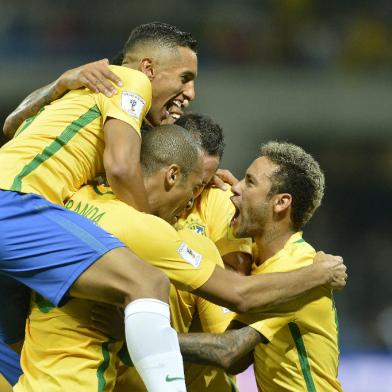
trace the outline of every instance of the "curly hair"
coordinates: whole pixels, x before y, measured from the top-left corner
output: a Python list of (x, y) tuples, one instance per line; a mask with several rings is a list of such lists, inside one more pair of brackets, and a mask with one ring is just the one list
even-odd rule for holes
[(272, 184), (269, 196), (279, 193), (289, 193), (292, 197), (292, 210), (291, 217), (294, 229), (299, 230), (309, 221), (315, 211), (320, 206), (324, 194), (325, 184), (324, 175), (319, 165), (314, 158), (300, 147), (290, 143), (273, 141), (262, 145), (260, 149), (261, 156), (265, 156), (279, 167), (272, 176), (271, 180)]

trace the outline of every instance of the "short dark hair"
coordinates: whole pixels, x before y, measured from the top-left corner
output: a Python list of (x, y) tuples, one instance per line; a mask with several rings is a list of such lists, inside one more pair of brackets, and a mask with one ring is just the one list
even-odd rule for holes
[(123, 52), (121, 51), (122, 52), (118, 52), (116, 55), (111, 58), (110, 63), (112, 65), (116, 65), (121, 66), (123, 62), (124, 58)]
[(219, 124), (206, 115), (191, 113), (181, 116), (176, 122), (176, 124), (184, 128), (195, 135), (200, 139), (201, 147), (210, 155), (218, 156), (222, 159), (223, 152), (225, 147), (223, 131)]
[(321, 201), (324, 195), (325, 183), (324, 175), (315, 159), (300, 147), (290, 143), (273, 141), (265, 144), (261, 146), (260, 151), (261, 156), (264, 156), (280, 167), (274, 173), (271, 178), (272, 185), (269, 194), (270, 196), (280, 193), (289, 193), (292, 197), (292, 210), (291, 217), (294, 229), (299, 230), (308, 222), (317, 208), (321, 205)]
[(182, 127), (175, 125), (162, 125), (156, 127), (145, 133), (142, 139), (141, 150), (141, 165), (145, 176), (150, 176), (162, 168), (171, 164), (178, 164), (185, 179), (198, 165), (201, 149), (200, 142), (196, 140)]
[(197, 42), (190, 33), (181, 31), (181, 30), (174, 26), (166, 23), (156, 22), (151, 22), (149, 23), (140, 25), (133, 29), (123, 49), (123, 55), (133, 50), (136, 45), (143, 43), (151, 42), (163, 47), (174, 48), (178, 46), (183, 47), (187, 47), (196, 53), (198, 44)]

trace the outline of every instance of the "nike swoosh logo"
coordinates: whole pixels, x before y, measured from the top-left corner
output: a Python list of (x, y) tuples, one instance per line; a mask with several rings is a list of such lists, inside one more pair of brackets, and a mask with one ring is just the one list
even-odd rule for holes
[(184, 378), (182, 377), (170, 377), (168, 374), (166, 377), (166, 382), (172, 382), (178, 380), (184, 380)]

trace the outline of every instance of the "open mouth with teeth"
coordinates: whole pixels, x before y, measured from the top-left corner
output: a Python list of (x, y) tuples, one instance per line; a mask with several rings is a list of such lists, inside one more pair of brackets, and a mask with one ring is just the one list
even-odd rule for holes
[(231, 226), (234, 226), (238, 221), (238, 219), (240, 215), (240, 211), (238, 207), (233, 203), (233, 204), (235, 208), (235, 212), (231, 220)]
[(181, 102), (182, 101), (180, 101), (176, 99), (172, 99), (174, 100), (169, 101), (166, 106), (166, 116), (167, 118), (171, 117), (175, 121), (179, 119), (183, 113), (183, 109), (182, 111), (183, 106)]

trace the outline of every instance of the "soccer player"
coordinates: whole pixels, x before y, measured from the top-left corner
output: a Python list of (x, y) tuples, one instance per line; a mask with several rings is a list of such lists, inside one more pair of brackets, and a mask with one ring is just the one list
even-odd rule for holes
[[(342, 391), (337, 375), (338, 365), (338, 329), (336, 313), (331, 290), (325, 287), (317, 287), (288, 303), (273, 307), (265, 311), (238, 315), (231, 325), (231, 329), (220, 335), (202, 334), (181, 335), (180, 344), (184, 359), (223, 367), (237, 373), (254, 361), (258, 389), (272, 391)], [(324, 193), (324, 177), (316, 161), (298, 146), (286, 143), (271, 142), (261, 147), (261, 156), (253, 162), (246, 172), (245, 179), (233, 187), (233, 202), (236, 207), (236, 213), (232, 221), (234, 234), (238, 237), (251, 236), (256, 241), (257, 251), (252, 271), (253, 276), (282, 271), (290, 271), (311, 264), (315, 253), (314, 249), (303, 240), (301, 231), (320, 204)]]
[[(203, 151), (203, 170), (202, 185), (197, 192), (192, 208), (188, 209), (179, 219), (175, 226), (179, 230), (186, 228), (209, 238), (217, 247), (226, 267), (244, 274), (249, 273), (252, 260), (251, 256), (252, 250), (251, 239), (233, 237), (230, 222), (235, 210), (230, 198), (232, 194), (229, 190), (225, 191), (209, 186), (214, 175), (218, 169), (224, 148), (224, 140), (222, 128), (208, 116), (192, 113), (181, 116), (175, 123), (187, 129), (196, 138), (200, 140)], [(172, 285), (170, 293), (171, 324), (179, 334), (191, 331), (220, 333), (224, 331), (230, 322), (234, 313), (193, 294), (175, 289)], [(231, 392), (235, 387), (233, 378), (229, 378), (222, 369), (189, 363), (185, 363), (185, 375), (187, 390), (196, 392), (207, 391)], [(144, 386), (133, 367), (127, 371), (120, 366), (115, 389), (116, 392), (130, 390), (137, 392), (146, 390)], [(130, 362), (123, 358), (124, 363)], [(113, 325), (113, 318), (109, 321)]]
[[(210, 186), (212, 180), (219, 166), (223, 153), (224, 147), (223, 132), (220, 126), (209, 117), (198, 114), (187, 114), (180, 117), (176, 124), (181, 125), (201, 140), (201, 144), (204, 151), (203, 158), (203, 186), (193, 205), (179, 220), (176, 227), (181, 228), (188, 228), (211, 239), (217, 247), (226, 268), (231, 269), (246, 276), (249, 272), (252, 262), (252, 250), (251, 239), (243, 238), (234, 238), (230, 223), (235, 210), (230, 198), (232, 194), (230, 189), (224, 190)], [(205, 300), (178, 290), (179, 303), (186, 303), (190, 313), (193, 309), (193, 316), (186, 332), (206, 332), (219, 333), (225, 330), (234, 314), (227, 309), (209, 303)], [(209, 391), (230, 392), (236, 387), (234, 377), (228, 377), (222, 369), (189, 363), (185, 363), (185, 375), (188, 391)], [(170, 296), (171, 309), (176, 309)], [(172, 323), (177, 332), (182, 332), (176, 325)]]
[[(272, 274), (268, 276), (244, 277), (216, 266), (221, 262), (219, 253), (211, 241), (188, 230), (177, 231), (166, 222), (174, 223), (186, 204), (178, 208), (178, 201), (187, 199), (183, 197), (183, 188), (189, 188), (190, 171), (185, 177), (179, 168), (187, 164), (189, 155), (181, 144), (174, 148), (175, 141), (169, 136), (170, 132), (180, 132), (178, 127), (167, 127), (148, 132), (143, 139), (141, 156), (146, 187), (153, 212), (167, 221), (139, 212), (116, 199), (110, 188), (102, 186), (85, 186), (68, 201), (67, 207), (88, 217), (118, 237), (134, 250), (137, 255), (148, 262), (163, 269), (177, 288), (195, 293), (223, 305), (239, 310), (256, 309), (269, 304), (279, 303), (311, 287), (331, 281), (332, 276), (339, 281), (339, 269), (344, 280), (345, 274), (340, 265), (333, 263), (317, 263), (313, 266), (287, 274)], [(22, 354), (22, 364), (26, 374), (20, 380), (14, 391), (35, 390), (44, 373), (52, 375), (46, 382), (48, 390), (55, 390), (48, 384), (62, 385), (62, 389), (83, 390), (84, 385), (98, 385), (106, 390), (113, 388), (116, 374), (115, 355), (121, 349), (122, 343), (108, 338), (88, 323), (93, 304), (76, 299), (57, 309), (38, 296), (26, 328), (28, 332)], [(143, 327), (139, 327), (140, 338), (146, 346), (155, 343), (143, 338)], [(167, 379), (171, 382), (174, 375), (168, 375)]]
[[(85, 183), (94, 179), (96, 173), (104, 169), (113, 190), (119, 199), (142, 210), (149, 210), (139, 164), (140, 142), (140, 125), (144, 117), (153, 125), (158, 124), (168, 115), (167, 109), (173, 105), (183, 108), (194, 98), (194, 81), (197, 71), (196, 42), (190, 35), (172, 26), (160, 23), (151, 23), (134, 28), (124, 48), (124, 66), (110, 68), (124, 83), (111, 98), (84, 90), (74, 90), (46, 107), (37, 115), (24, 123), (18, 130), (19, 135), (0, 149), (0, 161), (3, 175), (0, 180), (0, 271), (15, 287), (6, 291), (1, 287), (0, 305), (2, 309), (0, 324), (0, 338), (9, 344), (23, 336), (20, 326), (25, 318), (25, 307), (18, 308), (7, 301), (14, 295), (23, 295), (25, 303), (29, 301), (26, 292), (19, 289), (22, 284), (31, 288), (58, 305), (63, 303), (69, 295), (126, 306), (127, 339), (133, 332), (134, 319), (146, 319), (144, 331), (156, 345), (151, 345), (151, 351), (144, 350), (152, 367), (142, 375), (149, 379), (150, 390), (184, 390), (181, 356), (175, 342), (177, 338), (169, 324), (168, 297), (169, 284), (164, 274), (143, 262), (121, 242), (86, 219), (54, 204), (60, 205)], [(157, 361), (162, 362), (162, 356), (166, 354), (165, 365), (158, 373), (153, 368), (154, 354)], [(166, 386), (165, 377), (167, 373), (179, 375), (176, 383)], [(195, 165), (198, 164), (197, 147), (194, 146)], [(97, 277), (106, 275), (105, 283)], [(141, 344), (140, 340), (134, 339), (134, 345)], [(144, 282), (142, 276), (149, 276)]]
[(215, 243), (221, 255), (226, 267), (245, 275), (249, 273), (251, 265), (251, 240), (244, 238), (234, 238), (230, 223), (235, 210), (230, 198), (232, 194), (230, 190), (224, 191), (218, 188), (210, 186), (214, 176), (219, 167), (224, 148), (223, 131), (217, 123), (207, 116), (199, 114), (185, 114), (178, 119), (176, 123), (189, 131), (200, 140), (203, 151), (203, 180), (202, 185), (195, 196), (195, 201), (193, 205), (179, 220), (176, 226), (178, 229), (188, 228), (208, 237)]

